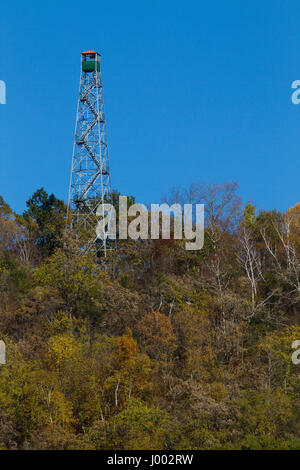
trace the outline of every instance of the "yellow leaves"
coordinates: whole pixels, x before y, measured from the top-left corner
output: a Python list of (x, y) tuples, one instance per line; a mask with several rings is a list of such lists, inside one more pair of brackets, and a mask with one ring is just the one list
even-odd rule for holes
[(151, 369), (151, 362), (148, 356), (139, 352), (137, 343), (132, 336), (131, 329), (126, 334), (116, 339), (115, 344), (115, 349), (112, 355), (112, 364), (115, 369), (117, 375), (118, 375), (129, 381), (134, 382), (142, 386), (149, 376)]
[(91, 428), (89, 434), (92, 441), (98, 450), (104, 449), (149, 450), (163, 449), (167, 438), (167, 434), (171, 424), (169, 415), (158, 408), (148, 406), (138, 399), (130, 399), (123, 410), (104, 423), (103, 421), (95, 422)]
[(74, 421), (73, 417), (72, 404), (66, 397), (60, 388), (58, 377), (55, 373), (37, 369), (32, 372), (30, 379), (26, 387), (26, 398), (24, 402), (24, 411), (30, 410), (30, 415), (31, 425), (36, 428), (43, 427), (49, 425), (71, 426)]
[(58, 335), (51, 338), (49, 345), (49, 349), (47, 355), (48, 362), (58, 368), (59, 368), (67, 361), (72, 359), (78, 351), (80, 347), (77, 341), (73, 338), (69, 336), (65, 335)]
[(226, 387), (223, 383), (219, 382), (212, 382), (209, 386), (209, 388), (210, 396), (215, 400), (219, 402), (223, 401), (228, 398), (228, 391)]
[(184, 360), (184, 373), (189, 376), (203, 380), (208, 380), (209, 376), (213, 372), (216, 358), (215, 352), (213, 348), (211, 327), (208, 315), (190, 306), (185, 306), (182, 310), (175, 313), (174, 316), (174, 321), (176, 329), (180, 332), (178, 336), (180, 337)]
[(292, 222), (294, 226), (300, 228), (300, 203), (296, 203), (294, 207), (292, 207), (287, 211), (287, 215), (290, 216)]
[(128, 330), (127, 334), (123, 336), (117, 338), (115, 344), (115, 350), (113, 356), (113, 361), (116, 368), (120, 368), (120, 367), (124, 366), (124, 363), (132, 358), (137, 356), (138, 352), (138, 346), (135, 340), (133, 339), (131, 330)]
[(82, 339), (86, 338), (87, 334), (87, 320), (83, 318), (77, 318), (68, 313), (63, 310), (58, 310), (54, 315), (54, 316), (43, 323), (43, 332), (47, 337), (60, 335), (65, 334), (72, 336), (76, 332)]
[(51, 322), (49, 321), (45, 322), (44, 328), (49, 335), (55, 335), (67, 332), (72, 332), (73, 324), (73, 320), (71, 316), (65, 312), (61, 310), (59, 310), (55, 315), (52, 321)]
[(261, 341), (259, 345), (259, 349), (261, 352), (264, 351), (270, 353), (275, 357), (282, 360), (287, 364), (291, 363), (291, 356), (293, 351), (291, 346), (293, 341), (300, 339), (300, 327), (295, 325), (294, 325), (289, 328), (287, 328), (281, 331), (278, 331), (267, 334)]
[(269, 390), (265, 391), (246, 391), (238, 402), (239, 406), (239, 424), (243, 432), (247, 432), (262, 436), (267, 435), (275, 434), (277, 429), (288, 421), (292, 415), (292, 404), (290, 398), (279, 388), (272, 391)]
[(77, 256), (71, 256), (59, 249), (50, 257), (47, 260), (43, 265), (36, 269), (34, 274), (37, 283), (41, 285), (55, 287), (62, 291), (77, 293), (80, 289), (81, 286), (90, 286), (92, 281), (100, 274), (100, 271), (92, 260), (88, 257), (83, 255)]
[(0, 407), (5, 409), (12, 415), (15, 411), (16, 404), (20, 402), (24, 393), (25, 384), (29, 381), (31, 368), (24, 360), (17, 347), (7, 338), (5, 339), (6, 347), (6, 357), (7, 361), (5, 367), (1, 366), (0, 369)]
[(76, 256), (58, 249), (43, 265), (36, 269), (34, 273), (35, 283), (43, 287), (44, 290), (48, 291), (52, 289), (61, 299), (66, 310), (87, 317), (96, 317), (99, 321), (101, 306), (101, 288), (103, 281), (106, 281), (107, 275), (102, 272), (99, 266), (95, 263), (93, 259), (83, 254)]
[(73, 421), (72, 414), (72, 405), (66, 398), (63, 392), (60, 388), (57, 375), (53, 372), (42, 370), (38, 364), (33, 362), (29, 363), (25, 361), (18, 349), (13, 343), (7, 340), (7, 356), (8, 360), (6, 366), (0, 369), (0, 407), (17, 420), (20, 427), (26, 432), (45, 426), (57, 424), (64, 426), (71, 425)]
[(294, 394), (298, 395), (299, 383), (298, 366), (292, 364), (292, 355), (294, 351), (292, 348), (292, 343), (296, 340), (300, 340), (300, 326), (293, 325), (289, 328), (279, 331), (269, 333), (259, 342), (258, 349), (260, 355), (266, 362), (266, 374), (268, 387), (273, 387), (277, 385), (283, 386), (286, 391), (288, 390), (290, 394)]
[(159, 312), (155, 311), (145, 315), (139, 323), (137, 329), (139, 333), (144, 347), (149, 356), (161, 363), (172, 362), (172, 356), (176, 348), (176, 338), (170, 318)]
[(104, 389), (109, 402), (113, 403), (115, 408), (121, 409), (129, 399), (134, 396), (141, 396), (147, 394), (151, 391), (151, 385), (150, 377), (152, 370), (152, 366), (150, 358), (145, 354), (139, 352), (137, 343), (132, 336), (132, 333), (129, 329), (126, 334), (115, 339), (115, 347), (110, 359), (112, 362), (113, 372), (110, 376), (106, 378), (104, 385)]
[(245, 221), (251, 224), (254, 223), (255, 220), (256, 206), (253, 206), (251, 203), (247, 202), (247, 203), (244, 210), (243, 216)]

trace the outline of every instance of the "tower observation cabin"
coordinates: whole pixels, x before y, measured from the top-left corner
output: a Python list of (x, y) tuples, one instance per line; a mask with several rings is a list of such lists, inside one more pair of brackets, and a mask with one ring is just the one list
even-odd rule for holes
[(82, 71), (87, 73), (95, 71), (100, 72), (100, 67), (101, 55), (98, 53), (94, 51), (87, 51), (81, 53), (81, 67)]

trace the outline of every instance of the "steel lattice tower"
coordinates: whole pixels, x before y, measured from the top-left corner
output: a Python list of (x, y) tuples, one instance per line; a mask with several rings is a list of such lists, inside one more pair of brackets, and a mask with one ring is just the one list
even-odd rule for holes
[(98, 240), (95, 230), (97, 221), (96, 212), (98, 205), (106, 200), (106, 196), (110, 194), (111, 190), (110, 173), (107, 141), (106, 124), (104, 110), (103, 91), (101, 77), (101, 55), (94, 51), (81, 52), (81, 70), (74, 143), (70, 183), (68, 205), (68, 209), (72, 230), (79, 234), (80, 229), (86, 230), (91, 234), (91, 238), (88, 242), (88, 248), (97, 242), (99, 248), (106, 252), (106, 241)]

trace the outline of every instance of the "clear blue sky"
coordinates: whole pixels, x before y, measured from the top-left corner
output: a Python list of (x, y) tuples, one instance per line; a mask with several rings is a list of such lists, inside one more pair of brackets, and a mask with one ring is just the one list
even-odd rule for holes
[(0, 7), (0, 78), (7, 83), (7, 105), (0, 105), (0, 158), (1, 194), (16, 211), (25, 209), (25, 202), (36, 189), (42, 186), (60, 198), (67, 199), (80, 68), (80, 52), (91, 48), (102, 53), (102, 71), (113, 187), (125, 194), (134, 194), (140, 203), (158, 202), (169, 187), (196, 181), (239, 181), (241, 197), (255, 203), (259, 208), (284, 210), (299, 201), (300, 107), (291, 103), (291, 82), (300, 78), (300, 2), (292, 0), (261, 0), (243, 1), (227, 0), (203, 1), (183, 0), (119, 1), (13, 1), (2, 0)]

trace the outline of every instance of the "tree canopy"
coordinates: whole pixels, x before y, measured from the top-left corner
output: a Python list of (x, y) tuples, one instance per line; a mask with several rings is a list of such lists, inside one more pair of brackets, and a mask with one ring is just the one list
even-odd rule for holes
[[(237, 195), (237, 183), (206, 185), (198, 183), (185, 188), (173, 189), (164, 199), (170, 202), (204, 202), (207, 211), (204, 248), (199, 251), (185, 251), (184, 240), (124, 240), (105, 258), (82, 252), (80, 237), (75, 240), (67, 230), (65, 203), (41, 188), (26, 202), (27, 208), (21, 216), (17, 214), (0, 197), (0, 339), (6, 341), (7, 363), (0, 366), (0, 449), (300, 449), (300, 365), (292, 363), (292, 343), (300, 339), (300, 212), (299, 203), (284, 213), (277, 211), (261, 211), (251, 202), (243, 203)], [(117, 204), (118, 193), (114, 192), (110, 200)]]

